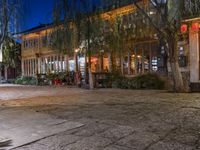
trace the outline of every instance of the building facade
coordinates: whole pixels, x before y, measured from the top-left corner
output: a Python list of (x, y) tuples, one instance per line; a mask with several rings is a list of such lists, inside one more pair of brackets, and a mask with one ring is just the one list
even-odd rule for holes
[[(166, 67), (170, 72), (170, 67), (167, 67), (165, 50), (162, 42), (158, 40), (158, 36), (154, 30), (150, 29), (145, 26), (147, 20), (139, 14), (135, 6), (131, 4), (123, 5), (117, 8), (113, 8), (101, 14), (102, 18), (109, 21), (119, 16), (123, 19), (123, 27), (130, 31), (131, 37), (126, 39), (124, 42), (123, 52), (120, 57), (117, 57), (113, 60), (109, 51), (99, 50), (99, 53), (92, 54), (91, 61), (91, 68), (92, 72), (110, 71), (111, 69), (110, 65), (114, 60), (117, 68), (124, 75), (132, 76), (149, 72), (165, 73)], [(52, 31), (52, 25), (41, 25), (23, 33), (21, 36), (22, 44), (22, 63), (21, 67), (23, 76), (35, 76), (38, 74), (47, 74), (80, 70), (84, 76), (86, 68), (85, 67), (88, 60), (87, 56), (83, 53), (79, 54), (79, 50), (75, 49), (73, 55), (67, 55), (59, 53), (48, 46), (51, 41), (46, 35)], [(179, 57), (181, 72), (185, 74), (190, 82), (194, 82), (196, 83), (200, 82), (200, 33), (199, 28), (200, 18), (191, 18), (183, 20), (183, 25), (190, 23), (192, 23), (192, 26), (187, 26), (187, 30), (184, 34), (184, 38), (180, 38), (178, 45)], [(151, 8), (148, 8), (150, 14), (154, 15), (153, 9), (151, 12)], [(142, 3), (145, 5), (146, 0)], [(181, 30), (184, 28), (181, 25)]]

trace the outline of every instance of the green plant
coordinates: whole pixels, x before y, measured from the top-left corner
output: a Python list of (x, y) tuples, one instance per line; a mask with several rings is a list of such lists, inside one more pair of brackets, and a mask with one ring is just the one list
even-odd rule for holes
[(112, 87), (116, 88), (127, 89), (164, 89), (165, 85), (165, 82), (156, 74), (143, 74), (145, 75), (141, 75), (131, 78), (129, 78), (121, 76), (117, 76), (113, 77), (113, 80)]
[(37, 81), (35, 77), (21, 76), (22, 77), (17, 77), (16, 81), (15, 79), (15, 84), (29, 85), (36, 85)]
[(57, 74), (49, 74), (48, 76), (47, 74), (47, 79), (50, 81), (54, 80), (57, 76)]
[(66, 73), (62, 72), (58, 74), (58, 79), (62, 80), (60, 81), (65, 81), (66, 79)]

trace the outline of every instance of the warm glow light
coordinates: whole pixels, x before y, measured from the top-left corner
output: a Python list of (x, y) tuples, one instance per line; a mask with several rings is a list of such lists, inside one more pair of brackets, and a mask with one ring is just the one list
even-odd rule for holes
[(136, 57), (141, 58), (141, 56), (139, 55)]
[(199, 31), (199, 23), (192, 23), (192, 30), (195, 31)]
[(188, 26), (186, 24), (182, 24), (184, 25), (181, 25), (181, 33), (186, 33), (188, 29)]
[(79, 49), (75, 49), (75, 52), (78, 53), (79, 51)]

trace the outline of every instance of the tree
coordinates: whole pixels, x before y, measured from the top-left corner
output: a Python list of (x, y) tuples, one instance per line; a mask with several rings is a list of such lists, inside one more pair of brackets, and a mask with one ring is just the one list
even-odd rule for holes
[[(20, 4), (22, 4), (20, 0), (0, 0), (0, 52), (2, 56), (3, 51), (2, 53), (3, 48), (3, 44), (5, 44), (5, 40), (9, 37), (11, 37), (13, 33), (16, 33), (19, 26), (20, 15), (18, 14), (21, 14), (21, 9), (20, 9), (22, 5)], [(1, 76), (1, 70), (0, 72), (0, 78)], [(0, 61), (2, 61), (1, 59)]]
[[(78, 47), (77, 34), (79, 35), (77, 32), (76, 28), (76, 24), (78, 24), (75, 17), (77, 13), (76, 8), (76, 1), (66, 0), (57, 0), (59, 1), (55, 1), (55, 3), (53, 13), (53, 23), (54, 27), (52, 32), (47, 36), (50, 36), (51, 41), (50, 42), (50, 47), (54, 50), (59, 53), (65, 54), (67, 57), (67, 62), (70, 61), (68, 60), (70, 55), (74, 54), (75, 49), (79, 48)], [(69, 71), (69, 66), (68, 62), (66, 66), (67, 66), (66, 70)], [(77, 67), (77, 62), (76, 64), (76, 69)]]
[[(144, 1), (135, 1), (134, 4), (142, 15), (144, 15), (148, 20), (150, 25), (153, 26), (159, 36), (159, 39), (163, 39), (165, 43), (167, 53), (169, 56), (169, 61), (170, 63), (172, 76), (174, 84), (174, 91), (179, 92), (184, 92), (188, 89), (184, 85), (184, 84), (178, 61), (178, 44), (179, 30), (181, 21), (182, 5), (183, 1), (165, 0), (146, 0)], [(155, 11), (156, 15), (152, 15)]]
[(15, 68), (17, 64), (18, 61), (19, 63), (20, 49), (20, 44), (15, 41), (14, 40), (10, 38), (6, 38), (3, 43), (2, 46), (3, 44), (2, 48), (3, 56), (3, 61), (2, 61), (4, 66), (5, 76), (6, 81), (8, 78), (8, 76), (7, 71), (9, 67)]
[[(99, 42), (100, 36), (98, 31), (99, 23), (100, 23), (98, 17), (96, 16), (97, 14), (96, 7), (94, 6), (92, 1), (79, 0), (70, 1), (72, 0), (60, 0), (56, 2), (54, 11), (53, 16), (54, 17), (55, 29), (52, 34), (53, 39), (52, 43), (53, 47), (61, 52), (63, 52), (69, 54), (69, 52), (75, 52), (75, 49), (80, 49), (80, 46), (84, 44), (85, 50), (86, 48), (85, 55), (88, 56), (88, 63), (86, 63), (86, 72), (90, 72), (91, 72), (91, 57), (92, 53), (91, 49), (97, 46)], [(86, 80), (89, 79), (88, 74), (86, 73)], [(76, 64), (76, 68), (78, 68), (77, 63)], [(91, 89), (92, 88), (92, 84), (90, 84)], [(92, 79), (88, 80), (92, 82)], [(91, 74), (90, 77), (91, 78)]]

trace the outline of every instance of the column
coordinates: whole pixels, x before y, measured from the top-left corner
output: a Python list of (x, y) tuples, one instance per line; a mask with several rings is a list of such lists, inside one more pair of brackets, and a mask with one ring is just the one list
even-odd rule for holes
[(22, 63), (21, 64), (22, 76), (24, 76), (25, 72), (24, 73), (25, 69), (25, 65), (24, 67), (25, 63), (24, 65), (24, 59), (21, 60)]
[(49, 69), (51, 75), (52, 72), (52, 56), (50, 56), (49, 59)]
[(59, 72), (60, 71), (59, 64), (59, 55), (56, 55), (56, 71)]
[(199, 34), (198, 32), (190, 31), (193, 29), (190, 29), (189, 38), (190, 55), (190, 82), (199, 82), (200, 78), (199, 77)]
[(41, 58), (36, 59), (38, 60), (38, 66), (37, 64), (38, 70), (38, 74), (41, 74)]
[(54, 55), (52, 58), (52, 70), (54, 74), (56, 71), (56, 57)]
[(47, 74), (48, 70), (47, 72), (47, 66), (48, 58), (46, 57), (44, 57), (44, 74)]
[(36, 73), (35, 68), (35, 57), (33, 60), (33, 76), (35, 76), (35, 71)]
[(29, 77), (30, 73), (30, 60), (28, 58), (27, 63), (28, 73), (27, 74)]
[(26, 77), (27, 73), (27, 60), (24, 60), (24, 74)]
[(31, 58), (30, 61), (30, 76), (34, 75), (33, 74), (33, 73), (32, 60)]

